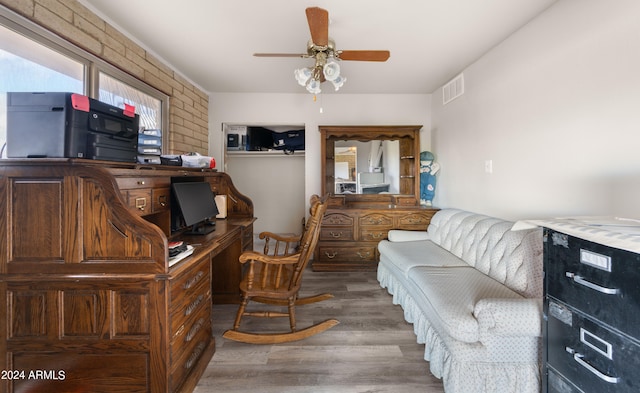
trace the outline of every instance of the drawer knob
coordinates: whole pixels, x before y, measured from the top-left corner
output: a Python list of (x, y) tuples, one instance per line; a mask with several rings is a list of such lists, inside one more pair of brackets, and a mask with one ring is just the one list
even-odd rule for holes
[(620, 289), (603, 287), (584, 279), (584, 278), (572, 272), (566, 272), (565, 275), (576, 283), (597, 291), (602, 293), (611, 295), (615, 295), (620, 293)]
[(342, 232), (335, 232), (331, 231), (330, 234), (333, 238), (340, 238), (342, 236)]
[(337, 252), (334, 251), (332, 254), (330, 254), (327, 252), (325, 252), (326, 257), (330, 259), (332, 259), (336, 257), (337, 256)]
[(145, 185), (145, 181), (141, 180), (140, 179), (137, 183), (139, 184), (137, 185)]

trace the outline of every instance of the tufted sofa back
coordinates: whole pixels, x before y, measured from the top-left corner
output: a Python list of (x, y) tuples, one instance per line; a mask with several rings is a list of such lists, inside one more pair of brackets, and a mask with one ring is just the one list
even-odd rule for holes
[(444, 209), (437, 212), (432, 218), (428, 230), (429, 237), (435, 243), (444, 248), (481, 272), (504, 284), (513, 290), (526, 297), (541, 297), (543, 284), (542, 275), (542, 232), (541, 228), (512, 231), (513, 222), (456, 209)]

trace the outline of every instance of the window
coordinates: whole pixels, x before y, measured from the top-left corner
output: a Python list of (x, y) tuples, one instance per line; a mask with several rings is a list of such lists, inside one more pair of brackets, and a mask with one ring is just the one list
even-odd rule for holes
[(140, 117), (140, 126), (146, 129), (157, 129), (161, 131), (163, 148), (167, 146), (168, 108), (168, 96), (92, 55), (78, 48), (31, 22), (0, 7), (0, 85), (0, 137), (1, 157), (5, 157), (7, 92), (17, 91), (28, 92), (70, 92), (88, 95), (108, 104), (123, 108), (125, 103), (135, 106), (136, 112)]
[(160, 129), (162, 124), (162, 100), (152, 96), (104, 73), (100, 71), (99, 76), (99, 100), (108, 104), (122, 108), (125, 103), (136, 107), (136, 112), (140, 117), (140, 127), (147, 129)]

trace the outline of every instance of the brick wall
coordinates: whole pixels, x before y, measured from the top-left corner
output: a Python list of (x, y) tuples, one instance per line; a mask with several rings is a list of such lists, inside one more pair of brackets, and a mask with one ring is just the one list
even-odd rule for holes
[(0, 0), (1, 4), (106, 61), (170, 96), (169, 131), (169, 148), (167, 153), (176, 154), (193, 151), (208, 155), (208, 95), (193, 85), (153, 56), (75, 0)]

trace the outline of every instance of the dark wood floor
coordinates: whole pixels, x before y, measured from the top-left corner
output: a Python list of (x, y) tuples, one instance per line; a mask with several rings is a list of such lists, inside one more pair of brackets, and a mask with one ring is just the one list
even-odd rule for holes
[[(410, 392), (443, 393), (442, 382), (430, 374), (427, 362), (423, 360), (424, 346), (416, 343), (411, 324), (405, 323), (401, 307), (392, 305), (390, 296), (377, 282), (375, 272), (342, 273), (305, 271), (302, 295), (330, 292), (335, 298), (320, 303), (297, 307), (298, 329), (329, 318), (337, 318), (341, 324), (325, 332), (302, 341), (275, 345), (254, 345), (232, 342), (221, 337), (222, 332), (231, 327), (238, 306), (232, 305), (214, 306), (214, 331), (216, 342), (216, 353), (195, 390), (196, 393), (222, 392), (259, 392), (263, 393), (302, 392), (339, 392), (343, 393), (370, 392), (406, 393)], [(282, 318), (269, 320), (247, 317), (242, 326), (245, 331), (260, 326), (276, 331), (288, 329), (288, 319)]]

